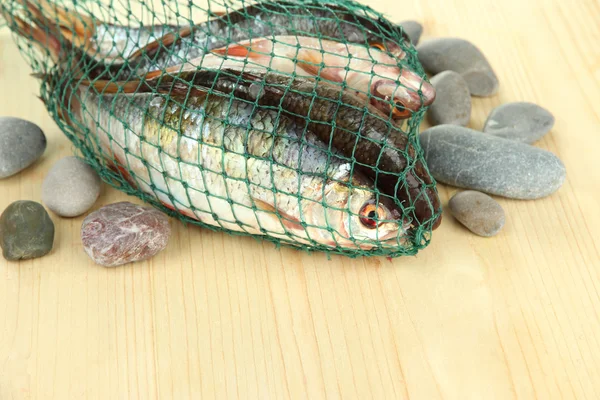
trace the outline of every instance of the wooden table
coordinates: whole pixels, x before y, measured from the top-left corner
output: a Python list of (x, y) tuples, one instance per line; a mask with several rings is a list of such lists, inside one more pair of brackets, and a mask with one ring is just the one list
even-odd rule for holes
[[(108, 269), (93, 264), (82, 251), (79, 233), (82, 218), (63, 219), (53, 216), (57, 229), (55, 250), (45, 258), (19, 263), (0, 262), (0, 399), (159, 399), (214, 398), (275, 399), (291, 398), (424, 399), (600, 398), (600, 53), (600, 5), (597, 0), (560, 1), (494, 0), (382, 0), (369, 2), (374, 9), (387, 12), (392, 20), (415, 19), (425, 23), (425, 38), (451, 35), (469, 39), (483, 50), (500, 77), (501, 91), (495, 98), (475, 99), (471, 127), (480, 129), (489, 111), (502, 102), (534, 101), (556, 114), (555, 129), (536, 145), (556, 153), (565, 163), (569, 177), (560, 191), (544, 200), (530, 201), (499, 200), (507, 214), (506, 227), (498, 237), (487, 239), (474, 236), (445, 213), (443, 226), (435, 232), (432, 244), (415, 257), (398, 259), (351, 259), (277, 249), (271, 244), (173, 224), (174, 234), (167, 249), (148, 262)], [(22, 117), (37, 122), (48, 135), (49, 147), (40, 163), (19, 175), (0, 182), (0, 210), (16, 199), (40, 200), (40, 184), (51, 165), (73, 149), (36, 98), (37, 84), (5, 29), (0, 35), (0, 114)], [(131, 197), (105, 187), (96, 207)], [(439, 185), (444, 204), (457, 189)]]

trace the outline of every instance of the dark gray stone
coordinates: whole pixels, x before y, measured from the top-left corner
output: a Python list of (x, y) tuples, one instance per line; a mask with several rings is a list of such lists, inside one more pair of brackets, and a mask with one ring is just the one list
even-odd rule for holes
[(440, 125), (429, 129), (421, 134), (420, 139), (429, 170), (436, 180), (451, 185), (517, 199), (535, 199), (547, 196), (558, 190), (564, 182), (567, 173), (563, 164), (553, 153), (525, 144), (500, 138), (466, 128), (453, 125)]
[(533, 143), (540, 139), (552, 129), (555, 121), (554, 116), (547, 110), (535, 104), (527, 102), (512, 102), (496, 107), (490, 114), (484, 125), (483, 131), (506, 139), (514, 140), (525, 143)]
[(404, 31), (409, 37), (411, 39), (411, 43), (416, 46), (419, 41), (423, 31), (423, 26), (419, 22), (412, 20), (402, 21), (399, 25), (403, 27)]
[(0, 179), (6, 178), (16, 174), (33, 164), (45, 151), (47, 142), (44, 134), (38, 126), (30, 122), (18, 118), (8, 117), (0, 117)]
[(436, 91), (436, 98), (434, 102), (430, 107), (428, 111), (428, 116), (429, 120), (432, 125), (449, 124), (464, 126), (469, 124), (471, 113), (471, 97), (467, 83), (461, 75), (453, 71), (445, 71), (435, 76), (430, 80)]
[(87, 164), (77, 157), (67, 157), (60, 160), (51, 168), (42, 185), (42, 201), (50, 210), (59, 215), (65, 217), (75, 217), (81, 215), (90, 209), (96, 201), (100, 193), (101, 181), (96, 172)]
[(490, 96), (497, 93), (499, 86), (498, 79), (488, 61), (481, 51), (471, 43), (463, 39), (455, 38), (439, 38), (426, 41), (422, 43), (417, 47), (418, 57), (424, 68), (433, 75), (448, 70), (454, 71), (462, 75), (469, 87), (470, 93), (475, 96)]
[(54, 237), (54, 225), (47, 212), (41, 204), (31, 201), (16, 201), (7, 207), (0, 217), (0, 246), (3, 250), (3, 256), (8, 260), (13, 261), (41, 257), (49, 253), (53, 247)]
[(474, 233), (480, 236), (489, 237), (496, 235), (503, 227), (505, 223), (505, 213), (501, 206), (492, 197), (480, 192), (467, 190), (456, 194), (449, 200), (449, 207), (452, 214), (457, 220)]

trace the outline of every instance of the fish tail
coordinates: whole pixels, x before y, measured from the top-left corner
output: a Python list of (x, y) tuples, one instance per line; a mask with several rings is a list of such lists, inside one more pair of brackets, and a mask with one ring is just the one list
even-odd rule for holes
[(64, 38), (59, 26), (56, 22), (49, 19), (39, 7), (28, 0), (15, 0), (25, 7), (25, 16), (13, 15), (9, 15), (8, 11), (3, 6), (2, 11), (7, 21), (12, 21), (11, 29), (19, 35), (38, 47), (43, 52), (47, 52), (55, 63), (59, 63), (67, 45), (64, 40)]
[[(36, 0), (36, 3), (39, 7), (32, 4), (30, 0), (15, 0), (24, 6), (41, 21), (45, 21), (45, 25), (55, 25), (62, 36), (74, 45), (86, 47), (90, 44), (91, 39), (95, 33), (95, 28), (94, 21), (91, 17), (72, 11), (46, 0)], [(100, 20), (96, 23), (102, 23)]]

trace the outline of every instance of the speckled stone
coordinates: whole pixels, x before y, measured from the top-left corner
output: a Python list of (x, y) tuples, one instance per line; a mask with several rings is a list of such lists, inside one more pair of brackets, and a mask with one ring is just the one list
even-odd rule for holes
[(547, 110), (535, 104), (527, 102), (513, 102), (501, 105), (495, 108), (490, 114), (484, 125), (483, 131), (496, 136), (525, 143), (533, 143), (540, 139), (552, 129), (555, 121), (554, 116)]
[(515, 199), (535, 199), (547, 196), (557, 191), (565, 181), (566, 171), (562, 162), (552, 153), (529, 145), (497, 137), (455, 125), (440, 125), (427, 130), (419, 136), (429, 170), (436, 180), (451, 185)]
[(30, 259), (44, 256), (52, 250), (54, 239), (54, 225), (47, 212), (41, 204), (31, 201), (16, 201), (9, 205), (0, 217), (0, 247), (2, 247), (4, 258), (11, 261)]
[(401, 21), (399, 25), (403, 27), (404, 31), (410, 38), (412, 44), (416, 46), (419, 41), (423, 31), (423, 26), (419, 22), (412, 20)]
[(498, 79), (487, 59), (479, 49), (471, 43), (463, 39), (455, 38), (439, 38), (426, 41), (422, 43), (417, 47), (418, 57), (424, 68), (432, 74), (436, 74), (449, 70), (454, 71), (462, 75), (469, 87), (471, 95), (478, 96), (490, 96), (497, 93), (499, 86)]
[(496, 235), (504, 226), (505, 222), (505, 213), (501, 206), (492, 197), (480, 192), (467, 190), (456, 194), (449, 200), (449, 207), (452, 214), (458, 221), (474, 233), (480, 236), (489, 237)]
[(81, 230), (81, 235), (83, 246), (87, 254), (98, 264), (110, 267), (148, 259), (160, 252), (167, 246), (171, 232), (168, 217), (156, 209), (125, 202), (120, 202), (103, 207), (87, 216), (83, 222)]
[(65, 217), (75, 217), (83, 214), (91, 208), (96, 201), (99, 195), (101, 186), (101, 180), (95, 171), (87, 164), (77, 157), (67, 157), (56, 162), (47, 175), (42, 185), (42, 201), (50, 210), (59, 215)]
[(45, 150), (47, 144), (45, 136), (38, 126), (30, 122), (18, 118), (8, 117), (0, 117), (0, 179), (6, 178), (16, 174), (28, 167), (41, 157)]
[(445, 71), (435, 76), (430, 80), (436, 91), (436, 98), (434, 102), (430, 107), (427, 114), (430, 122), (433, 126), (443, 124), (450, 124), (464, 126), (469, 125), (471, 114), (471, 98), (468, 86), (466, 82), (461, 75), (453, 71)]

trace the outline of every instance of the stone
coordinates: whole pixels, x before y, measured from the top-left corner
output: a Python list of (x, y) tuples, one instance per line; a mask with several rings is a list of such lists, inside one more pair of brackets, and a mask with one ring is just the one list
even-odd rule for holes
[(0, 179), (6, 178), (16, 174), (30, 166), (41, 157), (45, 150), (47, 144), (45, 136), (41, 129), (36, 125), (32, 123), (18, 118), (8, 117), (0, 117)]
[(469, 88), (463, 77), (459, 74), (453, 71), (445, 71), (435, 76), (430, 80), (436, 91), (436, 98), (434, 102), (430, 107), (427, 114), (430, 122), (433, 126), (443, 124), (450, 124), (464, 126), (469, 125), (471, 114), (471, 98)]
[(449, 70), (454, 71), (462, 75), (468, 85), (471, 95), (478, 96), (490, 96), (497, 93), (499, 86), (499, 82), (497, 77), (488, 61), (481, 51), (473, 44), (463, 39), (455, 38), (439, 38), (426, 41), (422, 43), (417, 47), (418, 57), (425, 70), (433, 74), (437, 74)]
[(16, 201), (9, 205), (0, 217), (0, 247), (2, 247), (4, 258), (10, 261), (24, 260), (41, 257), (49, 253), (53, 247), (55, 230), (54, 225), (47, 212), (41, 204), (31, 201)]
[(449, 207), (452, 214), (458, 221), (474, 233), (480, 236), (489, 237), (496, 235), (503, 227), (505, 223), (505, 213), (501, 206), (492, 197), (480, 192), (467, 190), (456, 194), (449, 200)]
[(429, 170), (436, 180), (451, 185), (515, 199), (538, 199), (549, 195), (557, 191), (565, 181), (566, 171), (562, 162), (552, 153), (529, 145), (489, 135), (466, 128), (453, 125), (440, 125), (427, 130), (419, 136)]
[(85, 251), (96, 263), (107, 267), (111, 267), (148, 259), (152, 257), (164, 249), (167, 245), (171, 232), (169, 221), (166, 215), (155, 209), (126, 202), (121, 202), (105, 206), (90, 214), (84, 219), (81, 230), (82, 243)]
[(554, 116), (547, 110), (535, 104), (527, 102), (513, 102), (501, 105), (495, 108), (490, 114), (484, 125), (483, 131), (503, 138), (531, 144), (542, 138), (547, 133), (552, 129), (555, 121)]
[(56, 162), (47, 175), (42, 185), (42, 202), (53, 212), (63, 217), (75, 217), (83, 214), (89, 210), (96, 201), (100, 193), (101, 181), (98, 175), (90, 166), (80, 159), (76, 157), (67, 157)]
[(401, 21), (399, 25), (403, 28), (405, 33), (407, 34), (410, 39), (412, 44), (415, 46), (417, 45), (419, 41), (423, 31), (423, 26), (419, 22), (412, 20)]

